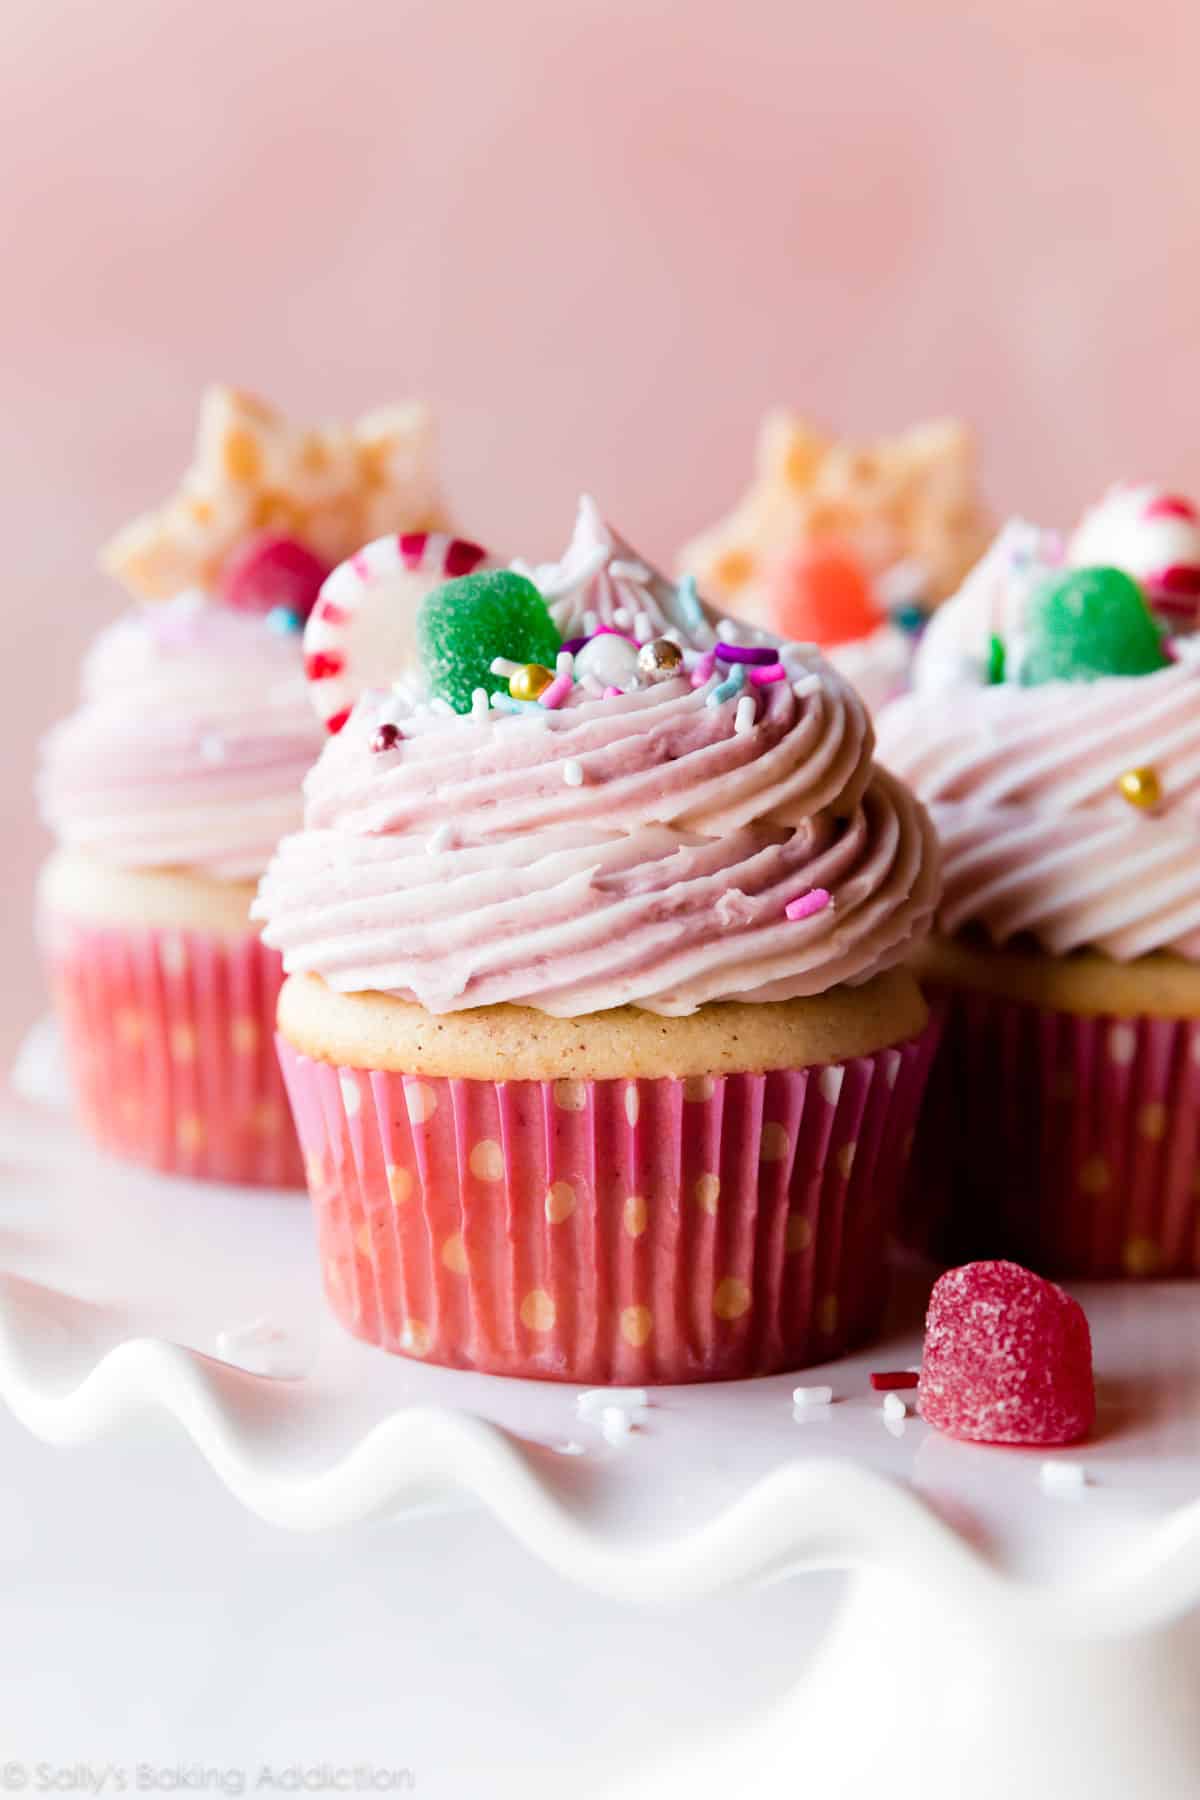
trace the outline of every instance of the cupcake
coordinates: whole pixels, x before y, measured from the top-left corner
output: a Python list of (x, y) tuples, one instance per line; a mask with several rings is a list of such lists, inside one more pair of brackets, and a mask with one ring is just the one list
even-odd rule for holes
[(731, 515), (685, 547), (680, 564), (728, 611), (790, 639), (817, 642), (875, 710), (906, 687), (914, 642), (930, 610), (955, 590), (988, 541), (987, 515), (978, 493), (974, 446), (964, 427), (953, 421), (929, 422), (897, 437), (860, 445), (832, 440), (789, 413), (769, 414), (760, 433), (755, 481)]
[[(1191, 508), (1171, 496), (1141, 497), (1142, 529), (1131, 528), (1129, 493), (1122, 490), (1113, 515), (1091, 514), (1070, 543), (1019, 522), (1009, 525), (963, 588), (932, 620), (916, 661), (915, 689), (880, 717), (880, 757), (927, 801), (944, 846), (945, 894), (921, 967), (947, 1007), (945, 1032), (918, 1138), (905, 1226), (911, 1238), (952, 1261), (1004, 1256), (1054, 1276), (1194, 1275), (1200, 1264), (1200, 637), (1179, 631), (1178, 597), (1200, 568), (1200, 533), (1192, 517), (1190, 548), (1178, 530)], [(1091, 556), (1118, 554), (1126, 566), (1092, 566)], [(1171, 520), (1164, 564), (1161, 520)]]
[(938, 897), (937, 847), (922, 807), (872, 760), (872, 731), (860, 698), (810, 647), (780, 646), (747, 629), (718, 635), (690, 583), (677, 589), (650, 570), (584, 503), (574, 541), (559, 564), (466, 576), (429, 596), (418, 620), (419, 667), (397, 692), (367, 691), (307, 779), (305, 828), (281, 842), (253, 909), (288, 972), (279, 1007), (280, 1054), (306, 1160), (328, 1302), (349, 1331), (388, 1350), (491, 1373), (586, 1382), (680, 1382), (767, 1373), (838, 1355), (876, 1329), (885, 1292), (884, 1247), (932, 1044), (926, 1007), (902, 963), (926, 930)]
[(430, 471), (429, 421), (419, 407), (378, 413), (352, 427), (297, 433), (260, 403), (218, 388), (205, 398), (194, 462), (174, 500), (119, 534), (104, 558), (138, 603), (100, 635), (85, 660), (80, 708), (45, 739), (39, 779), (41, 810), (58, 843), (40, 879), (37, 920), (82, 1123), (101, 1146), (122, 1157), (168, 1171), (238, 1182), (302, 1186), (303, 1170), (273, 1048), (274, 1011), (282, 975), (278, 953), (263, 946), (249, 915), (255, 885), (279, 838), (301, 822), (301, 780), (324, 742), (303, 669), (300, 630), (327, 569), (372, 530), (437, 523), (441, 513)]

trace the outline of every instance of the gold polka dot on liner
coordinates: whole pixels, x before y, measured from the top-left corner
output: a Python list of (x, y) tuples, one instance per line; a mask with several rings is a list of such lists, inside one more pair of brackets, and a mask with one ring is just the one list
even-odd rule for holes
[(471, 1173), (478, 1179), (491, 1183), (502, 1181), (504, 1173), (504, 1159), (500, 1144), (494, 1139), (481, 1139), (471, 1149), (468, 1161)]
[(462, 1233), (454, 1233), (444, 1241), (441, 1251), (441, 1262), (452, 1273), (463, 1274), (467, 1272), (467, 1257)]
[(568, 1219), (575, 1211), (577, 1202), (575, 1190), (571, 1184), (563, 1180), (552, 1183), (545, 1196), (545, 1215), (550, 1224), (559, 1224)]
[(398, 1335), (398, 1343), (401, 1350), (410, 1355), (423, 1358), (427, 1355), (432, 1345), (432, 1333), (425, 1323), (417, 1319), (410, 1319), (403, 1324)]
[(637, 1087), (631, 1084), (624, 1089), (624, 1109), (628, 1124), (632, 1127), (637, 1125), (640, 1112), (640, 1099)]
[(649, 1308), (642, 1305), (633, 1305), (622, 1310), (619, 1321), (621, 1336), (630, 1345), (635, 1348), (643, 1348), (649, 1338), (653, 1327), (653, 1319)]
[(435, 1113), (438, 1103), (437, 1090), (427, 1083), (419, 1081), (413, 1081), (405, 1084), (404, 1091), (405, 1104), (409, 1119), (412, 1124), (422, 1124), (428, 1121)]
[(1156, 1142), (1162, 1139), (1165, 1134), (1167, 1121), (1167, 1112), (1164, 1103), (1157, 1101), (1151, 1101), (1142, 1105), (1137, 1114), (1137, 1130), (1139, 1135), (1148, 1141)]
[(567, 1111), (583, 1111), (587, 1102), (587, 1086), (583, 1081), (569, 1078), (556, 1080), (553, 1084), (553, 1098), (556, 1108)]
[(787, 1159), (790, 1149), (790, 1140), (786, 1127), (776, 1122), (768, 1122), (762, 1126), (759, 1155), (761, 1163), (780, 1162)]
[(836, 1154), (835, 1160), (838, 1171), (843, 1180), (848, 1180), (851, 1174), (857, 1150), (857, 1145), (855, 1141), (851, 1141), (841, 1147)]
[(715, 1089), (714, 1077), (706, 1076), (684, 1078), (683, 1086), (683, 1098), (686, 1103), (703, 1103), (712, 1099)]
[(174, 1027), (170, 1035), (170, 1048), (172, 1056), (178, 1061), (190, 1061), (195, 1058), (197, 1043), (195, 1031), (190, 1025), (182, 1024)]
[(205, 1141), (206, 1133), (202, 1120), (194, 1114), (184, 1114), (178, 1120), (176, 1130), (176, 1139), (179, 1149), (184, 1152), (193, 1152), (199, 1150)]
[(751, 1303), (751, 1294), (747, 1284), (737, 1277), (727, 1277), (719, 1282), (714, 1293), (713, 1308), (717, 1317), (725, 1321), (734, 1321), (741, 1317), (749, 1310)]
[(553, 1329), (556, 1321), (556, 1306), (551, 1296), (542, 1289), (533, 1289), (525, 1296), (520, 1307), (520, 1320), (527, 1329), (539, 1333), (544, 1333)]
[(785, 1239), (785, 1247), (788, 1254), (802, 1253), (810, 1249), (813, 1239), (812, 1227), (808, 1218), (799, 1214), (793, 1213), (788, 1216)]
[(825, 1335), (832, 1335), (837, 1329), (839, 1313), (839, 1302), (836, 1294), (829, 1294), (822, 1299), (817, 1310), (817, 1328)]
[(648, 1212), (646, 1200), (641, 1195), (632, 1195), (625, 1200), (623, 1210), (623, 1226), (629, 1236), (636, 1238), (645, 1232), (648, 1222)]
[(1078, 1184), (1080, 1191), (1087, 1195), (1098, 1195), (1107, 1191), (1111, 1182), (1111, 1172), (1107, 1162), (1101, 1155), (1091, 1155), (1081, 1165), (1078, 1177)]
[(1147, 1237), (1134, 1237), (1124, 1245), (1122, 1260), (1126, 1272), (1133, 1277), (1151, 1277), (1162, 1267), (1163, 1256), (1159, 1245)]
[(253, 1053), (257, 1049), (259, 1041), (259, 1029), (256, 1021), (248, 1015), (236, 1015), (231, 1024), (231, 1042), (235, 1053), (244, 1055)]
[(703, 1174), (697, 1178), (693, 1191), (695, 1200), (700, 1209), (710, 1216), (715, 1214), (718, 1208), (720, 1189), (720, 1178), (712, 1172)]

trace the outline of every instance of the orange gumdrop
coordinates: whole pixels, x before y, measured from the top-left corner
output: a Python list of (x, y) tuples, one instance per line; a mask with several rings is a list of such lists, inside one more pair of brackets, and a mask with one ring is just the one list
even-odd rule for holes
[(812, 545), (790, 555), (776, 569), (771, 587), (771, 627), (788, 640), (832, 646), (859, 640), (873, 633), (887, 619), (863, 564), (853, 552), (839, 545)]

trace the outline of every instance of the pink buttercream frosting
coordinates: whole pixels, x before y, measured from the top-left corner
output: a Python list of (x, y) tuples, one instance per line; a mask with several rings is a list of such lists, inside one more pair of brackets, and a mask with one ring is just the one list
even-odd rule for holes
[[(939, 889), (936, 845), (924, 810), (901, 784), (872, 764), (872, 728), (858, 694), (810, 648), (781, 650), (788, 678), (757, 688), (758, 722), (737, 727), (737, 698), (707, 704), (721, 672), (697, 688), (686, 674), (608, 699), (578, 686), (560, 710), (462, 717), (392, 697), (364, 699), (306, 780), (306, 829), (284, 840), (260, 888), (255, 911), (290, 971), (312, 971), (339, 991), (380, 991), (417, 1001), (433, 1012), (511, 1001), (569, 1017), (629, 1003), (659, 1013), (685, 1014), (712, 1000), (782, 1000), (862, 981), (902, 959), (930, 923)], [(827, 889), (833, 903), (799, 921), (786, 917), (787, 904), (810, 889)], [(374, 753), (370, 740), (385, 717), (404, 733), (396, 749)]]
[(276, 633), (261, 616), (207, 604), (201, 596), (183, 595), (164, 606), (130, 613), (102, 632), (85, 659), (80, 708), (48, 734), (43, 746), (38, 793), (46, 822), (63, 844), (125, 867), (180, 867), (227, 879), (253, 879), (261, 873), (280, 837), (300, 824), (302, 778), (318, 753), (324, 737), (309, 700), (297, 635)]
[[(945, 891), (937, 922), (946, 933), (981, 925), (998, 945), (1028, 934), (1055, 955), (1090, 946), (1123, 962), (1158, 949), (1200, 959), (1200, 641), (1179, 639), (1174, 663), (1155, 674), (1023, 687), (1011, 681), (989, 687), (985, 675), (989, 637), (1002, 635), (1010, 655), (1019, 654), (1027, 604), (1037, 576), (1057, 559), (1054, 541), (1024, 525), (1009, 527), (959, 594), (939, 609), (917, 654), (914, 691), (885, 709), (878, 721), (880, 760), (911, 784), (929, 807), (944, 848)], [(1122, 776), (1136, 769), (1152, 769), (1162, 798), (1152, 810), (1133, 807), (1118, 787)]]

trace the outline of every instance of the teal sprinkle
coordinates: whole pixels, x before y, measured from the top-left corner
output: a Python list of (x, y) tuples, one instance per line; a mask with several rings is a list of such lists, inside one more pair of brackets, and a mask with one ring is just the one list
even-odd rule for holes
[(1003, 639), (994, 633), (990, 638), (988, 656), (987, 679), (990, 686), (1004, 683), (1006, 668), (1006, 649)]
[(304, 627), (304, 619), (295, 609), (280, 605), (271, 608), (266, 615), (267, 628), (280, 635), (289, 635), (301, 633)]
[(677, 599), (679, 607), (688, 625), (694, 629), (703, 629), (707, 623), (698, 595), (695, 577), (691, 575), (685, 575), (677, 585)]
[(536, 713), (546, 717), (546, 709), (537, 701), (524, 701), (504, 693), (494, 693), (491, 699), (492, 709), (514, 714), (523, 712)]
[(715, 707), (736, 696), (746, 686), (747, 674), (746, 665), (739, 663), (733, 665), (728, 675), (706, 695), (706, 706)]

